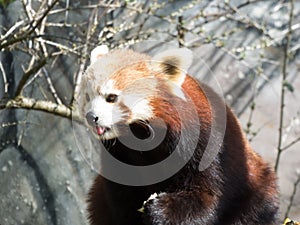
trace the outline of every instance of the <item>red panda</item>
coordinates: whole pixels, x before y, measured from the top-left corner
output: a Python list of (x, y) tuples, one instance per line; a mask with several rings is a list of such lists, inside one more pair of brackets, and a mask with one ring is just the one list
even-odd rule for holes
[[(119, 162), (134, 166), (134, 178), (130, 178), (134, 184), (118, 182), (100, 174), (96, 178), (88, 196), (88, 208), (90, 225), (248, 225), (276, 225), (278, 217), (278, 194), (275, 174), (259, 155), (252, 150), (244, 135), (237, 119), (229, 107), (222, 105), (222, 100), (211, 88), (195, 80), (186, 72), (192, 62), (192, 52), (187, 49), (176, 49), (165, 51), (153, 57), (130, 50), (117, 50), (110, 52), (104, 45), (92, 50), (91, 63), (82, 79), (79, 108), (88, 125), (93, 131), (94, 136), (103, 142), (106, 147), (103, 151), (108, 153)], [(217, 153), (208, 167), (204, 170), (199, 170), (201, 159), (205, 153), (210, 137), (214, 140), (222, 139)], [(165, 179), (152, 180), (147, 183), (148, 175), (143, 173), (142, 169), (166, 160), (171, 156), (175, 159), (171, 163), (160, 166), (155, 174), (159, 178), (166, 174)], [(218, 106), (226, 108), (223, 123), (227, 126), (223, 133), (212, 134), (212, 123), (218, 115)], [(118, 178), (124, 176), (121, 170), (113, 166), (104, 156), (101, 160), (102, 171)], [(148, 140), (135, 147), (125, 142), (131, 139), (133, 135), (140, 140)], [(158, 141), (157, 136), (163, 137)]]

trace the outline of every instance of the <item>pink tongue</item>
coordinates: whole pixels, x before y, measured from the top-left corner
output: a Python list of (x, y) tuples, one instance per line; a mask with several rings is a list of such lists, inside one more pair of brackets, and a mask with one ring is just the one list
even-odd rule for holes
[(106, 128), (100, 127), (97, 126), (96, 129), (98, 135), (102, 135), (104, 133), (105, 129)]

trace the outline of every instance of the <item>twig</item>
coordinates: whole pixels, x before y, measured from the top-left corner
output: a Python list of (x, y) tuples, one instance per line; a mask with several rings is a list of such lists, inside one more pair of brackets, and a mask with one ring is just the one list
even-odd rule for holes
[(178, 19), (177, 31), (178, 41), (179, 47), (183, 47), (184, 45), (184, 29), (182, 28), (183, 26), (182, 16), (179, 16)]
[[(36, 21), (36, 23), (28, 33), (28, 35), (32, 34), (38, 26), (42, 23), (45, 18), (49, 13), (51, 10), (56, 4), (59, 0), (55, 0), (51, 3), (53, 4), (48, 5), (48, 7), (43, 14), (38, 20), (39, 21)], [(33, 24), (35, 21), (34, 19), (32, 22)]]
[(62, 50), (66, 50), (65, 51), (73, 53), (77, 55), (80, 55), (80, 53), (73, 49), (59, 43), (54, 42), (49, 40), (42, 39), (38, 39), (38, 41), (45, 43), (49, 45), (55, 46), (56, 47)]
[(83, 47), (83, 57), (80, 58), (81, 63), (80, 64), (78, 72), (74, 78), (75, 82), (74, 86), (74, 90), (70, 105), (70, 108), (74, 110), (75, 106), (76, 100), (79, 94), (80, 89), (79, 91), (82, 76), (84, 72), (85, 67), (86, 57), (85, 56), (87, 55), (88, 47), (92, 33), (91, 33), (93, 29), (92, 28), (92, 21), (94, 21), (93, 18), (95, 15), (95, 10), (97, 9), (94, 9), (94, 11), (91, 15), (89, 19), (89, 24), (87, 31), (85, 44)]
[(281, 148), (282, 152), (283, 151), (289, 148), (295, 144), (300, 141), (300, 137), (298, 137), (298, 138), (288, 144), (284, 147)]
[[(44, 18), (48, 15), (51, 10), (59, 0), (54, 0), (52, 4), (48, 6), (48, 7), (43, 14), (37, 21), (33, 20), (32, 21), (29, 26), (32, 26), (30, 30), (19, 36), (17, 36), (9, 40), (8, 38), (2, 39), (4, 38), (1, 38), (0, 43), (0, 50), (1, 50), (7, 47), (22, 41), (31, 38), (31, 35), (39, 25), (43, 22)], [(35, 22), (36, 22), (34, 26), (31, 25)]]
[(30, 20), (32, 24), (33, 20), (33, 17), (31, 11), (33, 11), (31, 7), (29, 7), (29, 5), (27, 1), (28, 0), (22, 0), (22, 4), (23, 10), (29, 22)]
[[(249, 135), (251, 132), (251, 126), (253, 125), (252, 122), (253, 116), (255, 109), (255, 98), (253, 95), (252, 100), (250, 107), (250, 111), (248, 119), (246, 126), (246, 131), (245, 129), (246, 134)], [(250, 137), (248, 136), (248, 140)]]
[(7, 37), (11, 34), (19, 27), (24, 24), (24, 20), (23, 20), (16, 22), (2, 37), (1, 36), (1, 40), (7, 39)]
[(60, 105), (62, 104), (62, 102), (57, 93), (55, 89), (51, 79), (49, 75), (47, 70), (44, 68), (42, 68), (43, 74), (45, 75), (47, 83), (48, 83), (50, 90), (57, 103)]
[(2, 74), (4, 86), (4, 94), (7, 94), (8, 92), (9, 82), (8, 84), (6, 73), (3, 66), (2, 61), (0, 61), (0, 70)]
[[(69, 10), (66, 10), (65, 12), (65, 16), (64, 23), (66, 24), (68, 20), (69, 14)], [(66, 9), (70, 8), (69, 7), (69, 0), (66, 0)]]
[[(39, 31), (37, 28), (36, 33), (38, 35), (43, 34), (45, 33), (45, 29), (46, 25), (45, 27), (46, 22), (46, 18), (44, 18), (44, 20), (42, 22)], [(39, 41), (41, 42), (39, 42), (44, 54), (44, 57), (47, 57), (48, 55), (46, 44), (43, 42), (43, 38), (39, 38)]]
[[(270, 35), (265, 28), (256, 22), (250, 19), (247, 15), (241, 14), (237, 7), (234, 7), (229, 4), (230, 3), (225, 3), (225, 5), (227, 5), (231, 11), (232, 12), (231, 14), (227, 14), (227, 18), (230, 19), (234, 20), (252, 27), (256, 29), (257, 31), (262, 33), (266, 37), (270, 39), (271, 40), (273, 39)], [(231, 16), (232, 14), (233, 13), (240, 15), (243, 18), (241, 19), (237, 19)], [(240, 7), (242, 7), (250, 3), (257, 2), (255, 1), (247, 1), (246, 3), (239, 6)]]
[[(25, 133), (26, 127), (27, 129), (26, 123), (22, 124), (24, 125), (20, 124), (18, 127), (19, 134), (17, 138), (17, 146), (20, 146)], [(28, 122), (26, 121), (28, 121), (29, 111), (30, 110), (26, 111), (24, 118), (24, 121)], [(34, 88), (34, 86), (32, 86), (30, 91), (30, 93), (31, 91), (30, 96), (32, 96)]]
[(291, 41), (292, 31), (293, 12), (294, 10), (294, 0), (290, 0), (290, 10), (288, 27), (289, 31), (286, 36), (286, 42), (284, 46), (284, 54), (282, 70), (281, 94), (280, 103), (280, 109), (279, 128), (278, 139), (277, 154), (276, 158), (275, 167), (274, 166), (276, 173), (278, 170), (278, 168), (281, 154), (283, 150), (282, 149), (282, 145), (283, 125), (284, 112), (285, 102), (285, 87), (287, 72), (287, 65), (289, 60), (288, 58), (289, 46)]
[(61, 13), (68, 11), (81, 10), (86, 10), (98, 8), (102, 8), (113, 9), (122, 8), (122, 4), (119, 2), (114, 3), (114, 4), (110, 2), (106, 3), (101, 3), (103, 2), (96, 4), (92, 4), (81, 6), (71, 7), (71, 6), (67, 8), (60, 9), (56, 9), (52, 10), (49, 14), (50, 15)]
[[(204, 20), (192, 29), (203, 25), (217, 20), (221, 18), (222, 17), (227, 17), (235, 13), (239, 13), (239, 11), (238, 10), (249, 5), (261, 1), (259, 0), (255, 0), (253, 1), (248, 1), (243, 3), (239, 5), (234, 8), (230, 6), (228, 2), (226, 3), (225, 1), (225, 5), (229, 6), (227, 7), (229, 8), (225, 11), (218, 13), (204, 13), (204, 10), (195, 16), (189, 19), (189, 20), (194, 21), (192, 20), (197, 20), (200, 18)], [(208, 3), (206, 7), (210, 6), (209, 5)], [(191, 29), (190, 32), (193, 32)]]
[(74, 110), (75, 109), (76, 101), (77, 98), (79, 94), (80, 89), (79, 89), (80, 87), (81, 79), (84, 72), (85, 66), (83, 62), (82, 62), (79, 67), (79, 70), (75, 79), (74, 90), (70, 106), (70, 108)]
[(291, 195), (290, 198), (289, 204), (285, 213), (285, 214), (284, 218), (288, 218), (290, 211), (293, 205), (297, 190), (297, 187), (300, 182), (300, 174), (298, 174), (298, 178), (297, 179), (293, 185), (293, 190)]
[(44, 58), (42, 59), (32, 68), (26, 72), (25, 73), (22, 77), (17, 87), (16, 93), (15, 96), (21, 95), (21, 94), (23, 90), (23, 88), (25, 85), (30, 76), (31, 76), (36, 73), (46, 64), (47, 60), (47, 58)]

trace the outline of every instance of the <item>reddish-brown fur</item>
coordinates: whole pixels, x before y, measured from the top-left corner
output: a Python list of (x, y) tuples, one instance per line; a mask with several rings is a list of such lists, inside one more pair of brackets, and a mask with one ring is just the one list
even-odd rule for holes
[[(91, 225), (140, 225), (144, 224), (165, 225), (275, 225), (277, 221), (277, 191), (275, 174), (263, 160), (251, 148), (244, 135), (237, 119), (229, 107), (226, 107), (226, 130), (220, 151), (209, 167), (203, 171), (199, 171), (199, 164), (210, 135), (212, 121), (218, 114), (218, 107), (222, 102), (215, 92), (204, 84), (200, 84), (187, 75), (182, 86), (188, 100), (184, 100), (170, 92), (170, 87), (161, 80), (157, 96), (152, 96), (149, 103), (153, 108), (154, 116), (152, 125), (161, 126), (155, 122), (155, 118), (161, 118), (167, 125), (168, 131), (164, 142), (150, 152), (135, 152), (118, 141), (108, 150), (115, 158), (126, 163), (141, 166), (155, 163), (169, 156), (178, 142), (178, 137), (182, 129), (186, 129), (193, 134), (195, 128), (192, 106), (196, 110), (200, 124), (200, 133), (197, 146), (193, 156), (183, 168), (173, 176), (159, 183), (146, 186), (127, 186), (110, 181), (98, 175), (89, 194), (89, 210)], [(184, 158), (187, 153), (189, 145), (189, 138), (185, 136), (186, 146), (181, 148), (180, 157)], [(146, 202), (143, 213), (137, 212), (152, 193), (158, 193), (157, 197)], [(124, 72), (130, 74), (130, 70), (125, 70), (114, 76), (120, 79), (125, 79)], [(133, 67), (142, 73), (146, 71), (144, 65), (137, 65)], [(109, 170), (115, 170), (103, 159), (102, 166)], [(181, 107), (181, 118), (177, 110), (177, 106)], [(182, 127), (182, 121), (189, 126)], [(127, 81), (123, 80), (120, 84), (125, 85)], [(145, 179), (141, 175), (138, 179)]]

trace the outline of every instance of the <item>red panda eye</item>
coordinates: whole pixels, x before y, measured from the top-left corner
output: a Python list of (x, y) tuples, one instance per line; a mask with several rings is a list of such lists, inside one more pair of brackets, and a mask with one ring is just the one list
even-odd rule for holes
[(115, 94), (110, 94), (106, 96), (106, 101), (109, 103), (115, 103), (117, 100), (118, 96)]

